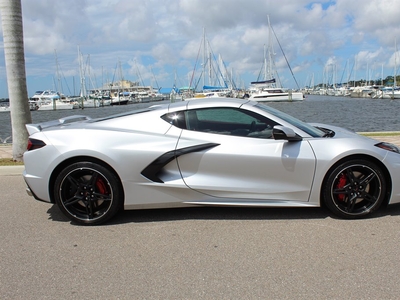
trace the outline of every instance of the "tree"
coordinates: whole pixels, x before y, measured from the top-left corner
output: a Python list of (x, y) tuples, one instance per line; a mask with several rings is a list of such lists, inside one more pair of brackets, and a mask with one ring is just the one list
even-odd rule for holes
[(24, 52), (23, 31), (21, 0), (0, 0), (0, 9), (2, 22), (4, 49), (8, 91), (10, 104), (11, 124), (12, 128), (13, 156), (13, 160), (18, 161), (22, 161), (23, 152), (25, 152), (28, 139), (28, 133), (24, 125), (32, 122), (29, 105), (26, 81), (25, 62)]

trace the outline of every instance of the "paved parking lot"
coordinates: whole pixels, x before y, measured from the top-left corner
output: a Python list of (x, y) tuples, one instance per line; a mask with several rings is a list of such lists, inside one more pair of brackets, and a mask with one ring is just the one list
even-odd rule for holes
[(0, 199), (2, 207), (0, 211), (0, 299), (396, 299), (400, 298), (399, 278), (400, 274), (400, 205), (383, 210), (374, 218), (359, 220), (343, 220), (332, 218), (326, 210), (317, 208), (306, 209), (204, 208), (134, 211), (123, 212), (116, 220), (103, 226), (92, 227), (72, 225), (60, 212), (56, 206), (36, 201), (26, 195), (24, 182), (21, 175), (1, 175), (0, 180)]
[[(92, 227), (72, 225), (61, 213), (56, 206), (35, 201), (25, 193), (25, 186), (21, 174), (23, 167), (0, 167), (0, 199), (2, 206), (0, 213), (0, 299), (288, 299), (400, 299), (400, 287), (397, 282), (400, 275), (400, 206), (396, 205), (380, 211), (376, 217), (362, 220), (342, 220), (334, 218), (324, 209), (280, 209), (204, 208), (132, 211), (121, 213), (117, 219), (103, 226)], [(0, 145), (0, 158), (12, 158), (12, 150), (10, 145)], [(399, 135), (377, 138), (400, 145)]]

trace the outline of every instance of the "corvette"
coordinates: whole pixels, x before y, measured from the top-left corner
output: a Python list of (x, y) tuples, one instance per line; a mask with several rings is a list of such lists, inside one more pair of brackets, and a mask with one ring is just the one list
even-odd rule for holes
[(253, 101), (228, 98), (209, 98), (157, 105), (103, 118), (92, 119), (84, 116), (73, 116), (39, 124), (26, 124), (29, 136), (27, 151), (23, 154), (25, 169), (23, 173), (28, 193), (38, 200), (57, 204), (62, 212), (76, 224), (101, 224), (118, 214), (121, 209), (140, 209), (197, 206), (311, 207), (325, 206), (334, 214), (343, 218), (360, 218), (374, 213), (380, 206), (400, 202), (400, 149), (394, 145), (369, 138), (339, 127), (320, 124), (308, 124), (282, 112)]

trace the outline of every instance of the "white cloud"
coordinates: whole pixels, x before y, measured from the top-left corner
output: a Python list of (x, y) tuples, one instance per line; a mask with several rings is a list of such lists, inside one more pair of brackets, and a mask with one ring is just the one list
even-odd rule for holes
[[(275, 0), (233, 0), (168, 0), (164, 1), (152, 0), (22, 0), (26, 63), (29, 90), (49, 88), (55, 73), (55, 49), (61, 68), (66, 76), (78, 74), (77, 47), (87, 56), (89, 55), (93, 76), (100, 78), (115, 73), (116, 62), (121, 61), (127, 76), (135, 77), (132, 61), (136, 60), (143, 68), (144, 77), (148, 84), (154, 79), (150, 67), (163, 87), (172, 86), (176, 71), (185, 83), (191, 75), (197, 58), (203, 55), (199, 51), (204, 29), (215, 56), (221, 55), (228, 69), (233, 71), (240, 80), (248, 83), (256, 78), (263, 61), (263, 46), (268, 43), (268, 16), (285, 54), (300, 82), (304, 82), (313, 73), (320, 73), (330, 58), (335, 57), (337, 68), (344, 68), (345, 62), (359, 56), (360, 68), (365, 68), (368, 60), (373, 64), (381, 63), (388, 72), (392, 72), (395, 38), (400, 35), (397, 13), (400, 9), (400, 2), (396, 0), (373, 0), (363, 3), (351, 0), (321, 1), (298, 0), (280, 0), (278, 6)], [(285, 59), (274, 37), (274, 47), (276, 54), (276, 64), (283, 78), (288, 78), (287, 85), (293, 85)], [(30, 87), (30, 81), (39, 84), (39, 80), (29, 80), (37, 77), (44, 78), (41, 86)], [(0, 65), (4, 66), (4, 58), (0, 57)]]

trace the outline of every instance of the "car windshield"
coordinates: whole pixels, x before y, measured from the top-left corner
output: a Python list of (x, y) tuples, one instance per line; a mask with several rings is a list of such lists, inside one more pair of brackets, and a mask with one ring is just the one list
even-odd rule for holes
[(254, 106), (256, 107), (277, 117), (278, 117), (283, 120), (300, 129), (308, 134), (313, 137), (322, 137), (326, 134), (325, 133), (319, 129), (296, 118), (292, 116), (278, 110), (262, 104), (259, 103)]

